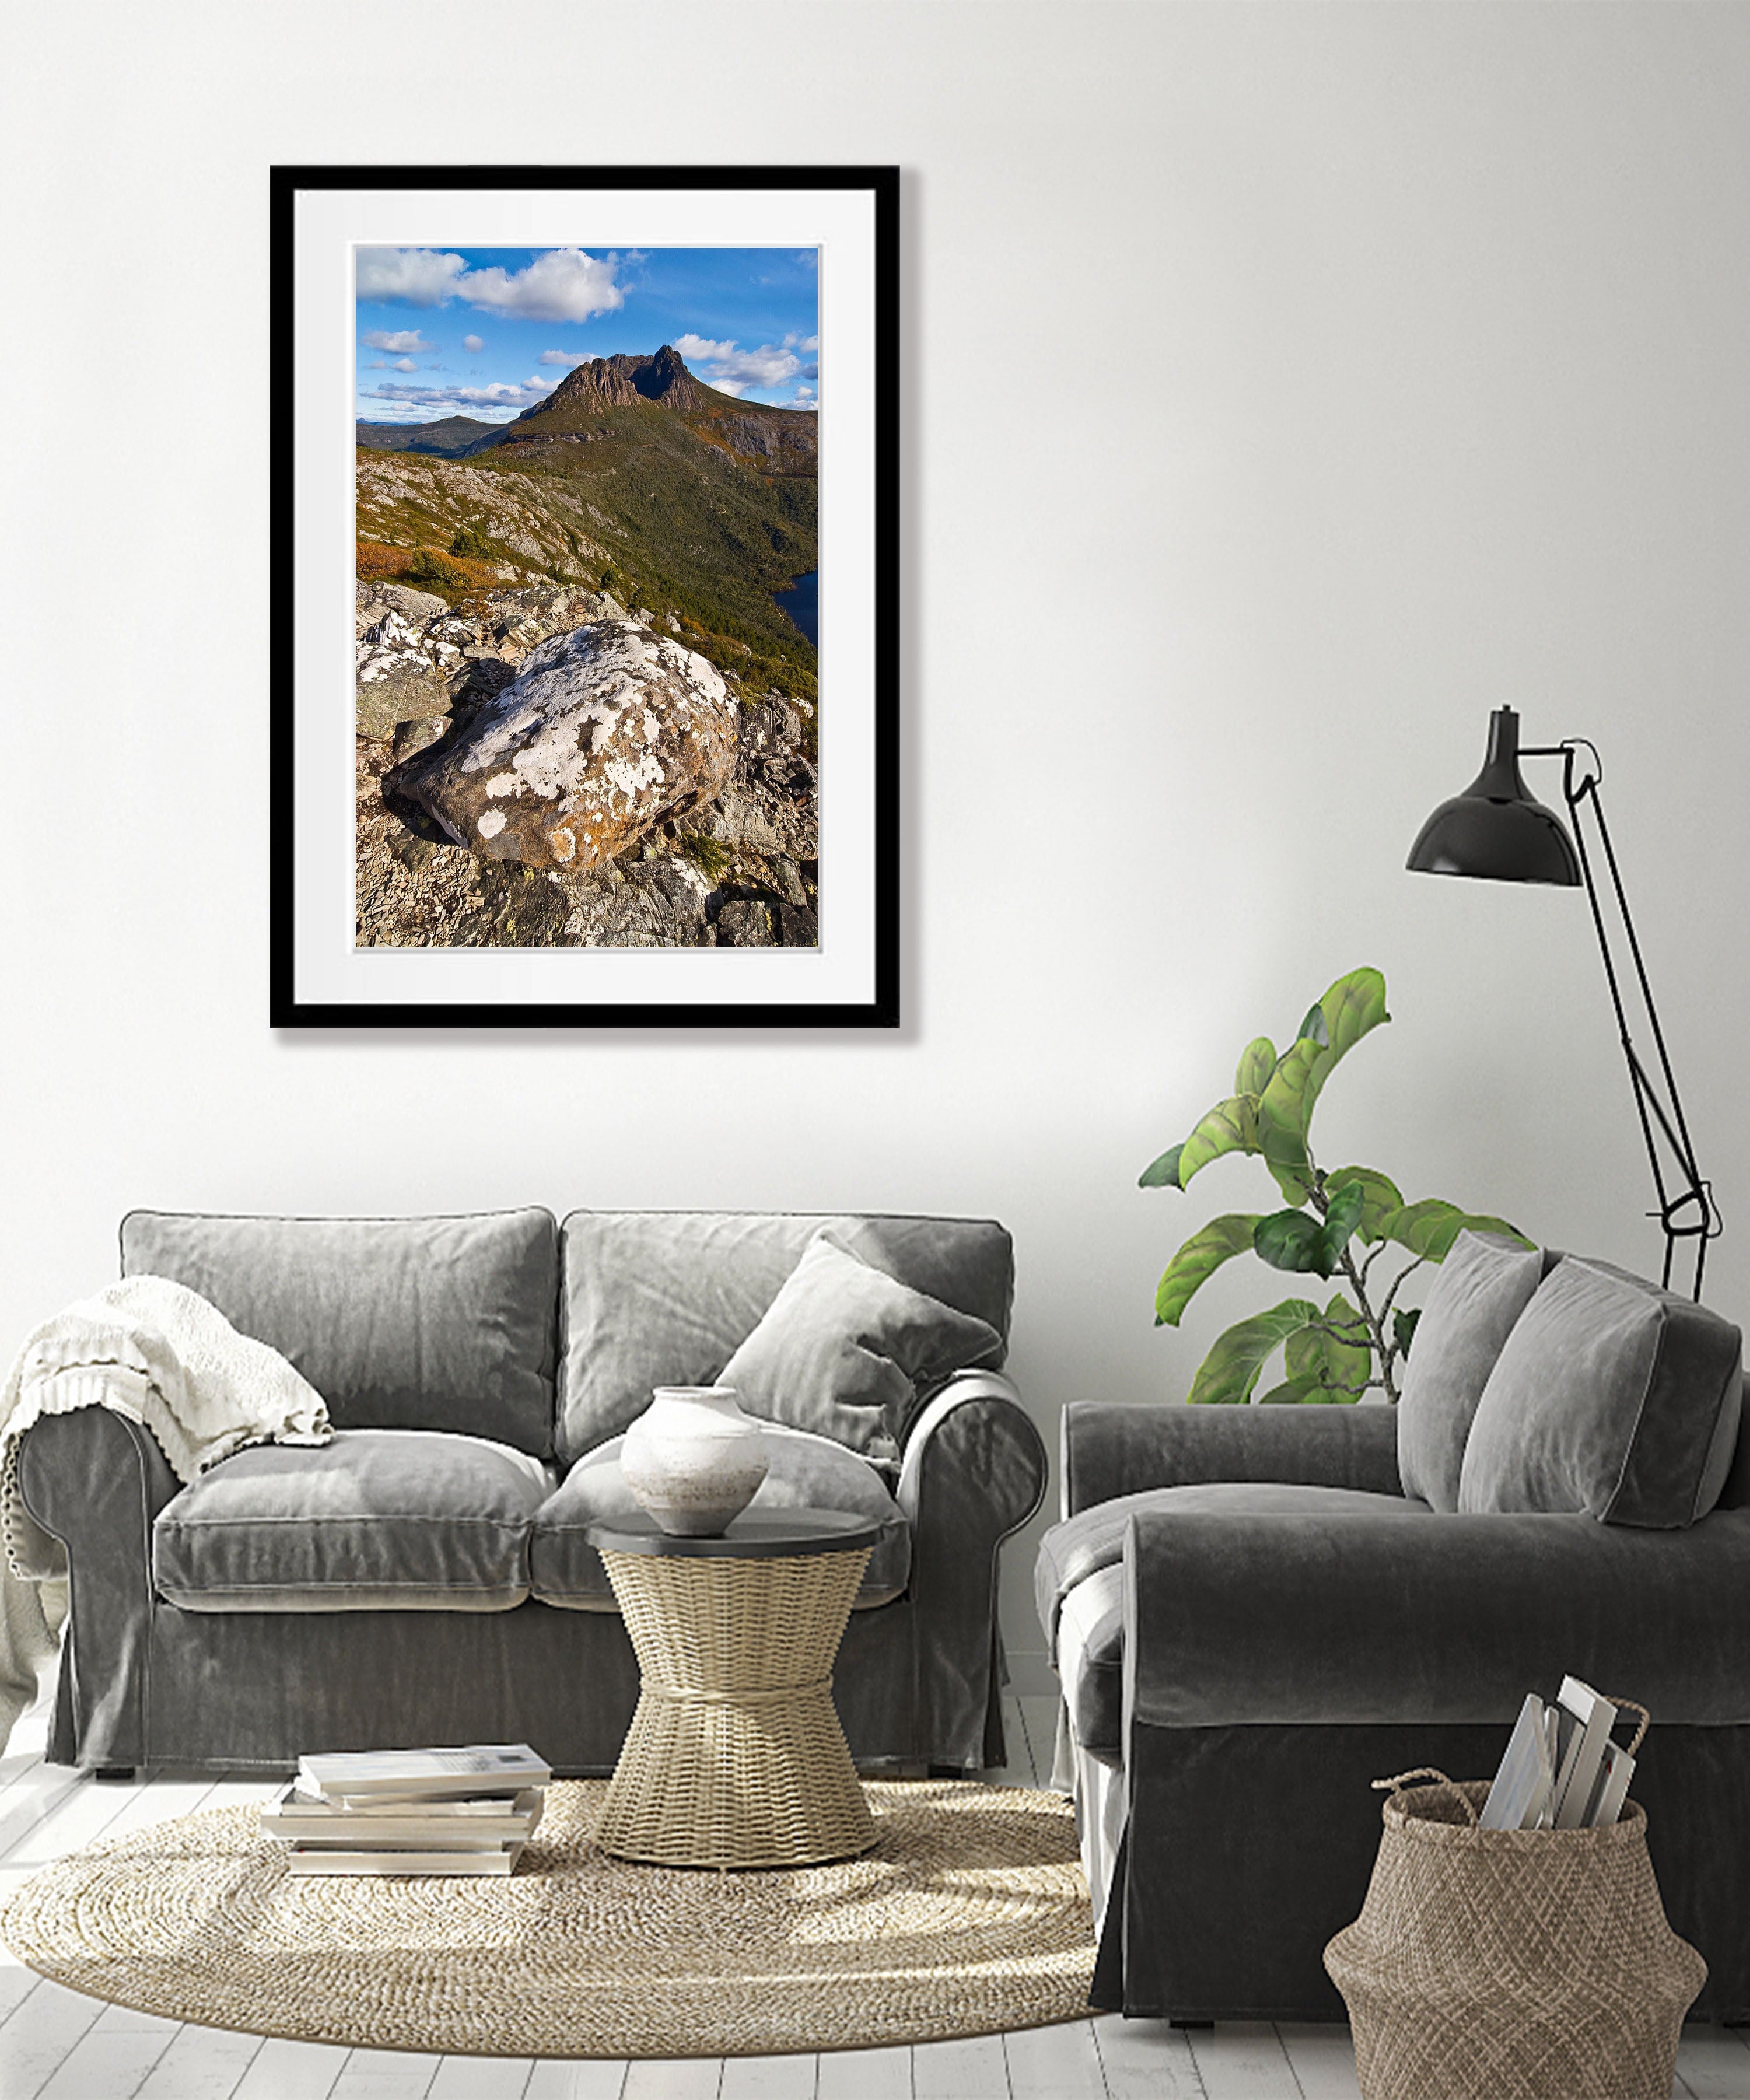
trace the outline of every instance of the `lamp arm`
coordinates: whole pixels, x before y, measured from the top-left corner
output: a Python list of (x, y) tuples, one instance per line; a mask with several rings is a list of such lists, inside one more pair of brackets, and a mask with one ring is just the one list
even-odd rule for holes
[[(1575, 843), (1658, 1199), (1658, 1216), (1666, 1240), (1661, 1285), (1668, 1289), (1677, 1240), (1693, 1238), (1696, 1243), (1692, 1295), (1699, 1301), (1707, 1244), (1721, 1229), (1710, 1185), (1700, 1175), (1599, 793), (1602, 770), (1595, 746), (1576, 738), (1556, 747), (1524, 752), (1522, 756), (1561, 756), (1563, 761), (1563, 792), (1571, 819)], [(1581, 816), (1588, 810), (1598, 838), (1657, 1057), (1664, 1099), (1634, 1047)], [(1668, 1187), (1655, 1125), (1681, 1171), (1683, 1185), (1673, 1195)]]

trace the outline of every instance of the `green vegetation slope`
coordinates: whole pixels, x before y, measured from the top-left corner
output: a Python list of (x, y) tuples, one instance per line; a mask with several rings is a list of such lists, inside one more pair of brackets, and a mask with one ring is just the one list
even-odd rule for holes
[(460, 603), (494, 585), (549, 580), (590, 583), (679, 619), (687, 642), (743, 678), (814, 699), (815, 651), (771, 596), (818, 564), (815, 416), (740, 402), (701, 385), (667, 346), (650, 359), (601, 359), (575, 368), (547, 400), (501, 429), (495, 443), (461, 460), (360, 448), (358, 462), (359, 576), (401, 578)]

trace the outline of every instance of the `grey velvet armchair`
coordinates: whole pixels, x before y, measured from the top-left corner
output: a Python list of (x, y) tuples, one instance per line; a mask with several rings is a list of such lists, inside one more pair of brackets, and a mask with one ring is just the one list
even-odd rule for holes
[[(1103, 1931), (1095, 2001), (1130, 2014), (1182, 2020), (1342, 2018), (1345, 2010), (1320, 1961), (1324, 1944), (1359, 1912), (1380, 1837), (1376, 1778), (1427, 1764), (1467, 1779), (1492, 1772), (1526, 1692), (1554, 1692), (1565, 1673), (1645, 1703), (1655, 1717), (1633, 1783), (1670, 1921), (1710, 1965), (1698, 2015), (1750, 2021), (1750, 1445), (1740, 1439), (1741, 1339), (1737, 1329), (1605, 1266), (1532, 1255), (1514, 1314), (1470, 1357), (1431, 1304), (1417, 1340), (1424, 1389), (1392, 1408), (1072, 1405), (1064, 1420), (1064, 1520), (1047, 1536), (1036, 1564), (1036, 1597), (1064, 1687), (1061, 1776), (1074, 1785)], [(1402, 1477), (1436, 1446), (1448, 1452), (1448, 1480)], [(1613, 1305), (1626, 1321), (1613, 1362), (1600, 1354)], [(1458, 1410), (1458, 1434), (1432, 1436), (1439, 1408)], [(1517, 1437), (1526, 1462), (1517, 1480), (1500, 1454)]]

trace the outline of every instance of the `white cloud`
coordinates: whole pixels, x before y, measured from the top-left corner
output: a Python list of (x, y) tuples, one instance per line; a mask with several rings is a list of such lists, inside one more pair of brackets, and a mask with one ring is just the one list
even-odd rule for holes
[(624, 295), (615, 282), (615, 263), (593, 258), (578, 248), (544, 250), (524, 270), (511, 274), (499, 267), (468, 272), (456, 288), (477, 308), (533, 320), (580, 322), (623, 306)]
[(559, 366), (572, 368), (590, 360), (588, 353), (571, 353), (557, 350), (547, 350), (540, 353), (537, 362), (542, 365)]
[(455, 386), (416, 386), (399, 382), (386, 382), (362, 393), (362, 400), (393, 404), (398, 408), (417, 412), (432, 417), (457, 412), (487, 412), (486, 420), (506, 420), (550, 390), (542, 386), (527, 386), (498, 382), (480, 388)]
[(395, 361), (390, 368), (406, 373), (411, 373), (420, 369), (417, 360), (412, 358), (403, 357)]
[(465, 261), (460, 255), (424, 249), (359, 248), (355, 254), (355, 293), (357, 298), (377, 301), (399, 300), (418, 307), (443, 305), (456, 293), (457, 280), (468, 275)]
[(714, 341), (690, 333), (677, 337), (675, 347), (713, 388), (738, 398), (752, 387), (774, 390), (798, 382), (812, 382), (818, 379), (818, 363), (805, 360), (798, 352), (818, 351), (818, 337), (803, 339), (791, 333), (782, 343), (743, 351), (734, 340)]
[[(459, 254), (424, 249), (360, 248), (355, 255), (355, 293), (359, 300), (398, 301), (418, 307), (437, 307), (460, 296), (478, 309), (535, 321), (581, 322), (624, 306), (624, 293), (615, 280), (620, 258), (597, 258), (575, 247), (542, 251), (525, 269), (511, 273), (499, 267), (471, 271)], [(475, 351), (484, 347), (483, 338), (469, 337), (463, 346)], [(392, 340), (379, 342), (366, 338), (371, 347), (395, 348)], [(411, 340), (405, 347), (430, 347)]]
[(394, 331), (367, 331), (361, 338), (365, 346), (390, 355), (403, 355), (413, 352), (429, 352), (435, 347), (425, 341), (420, 330)]
[(484, 348), (484, 342), (482, 338), (475, 334), (468, 334), (463, 339), (463, 349), (470, 353), (478, 353)]

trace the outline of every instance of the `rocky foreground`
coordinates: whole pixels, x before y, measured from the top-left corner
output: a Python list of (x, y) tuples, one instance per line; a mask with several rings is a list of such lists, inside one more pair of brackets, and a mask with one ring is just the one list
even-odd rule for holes
[(812, 946), (817, 944), (817, 799), (804, 704), (771, 690), (755, 695), (682, 643), (679, 619), (624, 607), (611, 594), (565, 586), (499, 592), (469, 611), (399, 585), (357, 585), (357, 936), (360, 946)]

